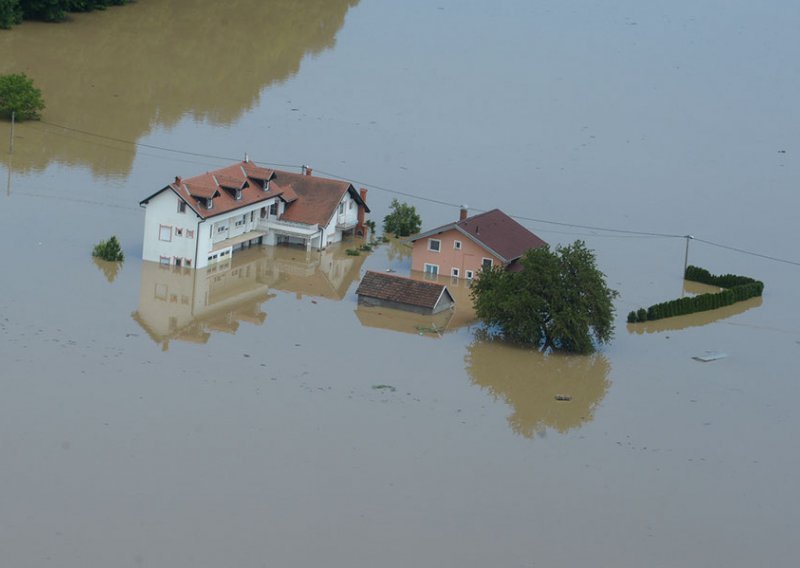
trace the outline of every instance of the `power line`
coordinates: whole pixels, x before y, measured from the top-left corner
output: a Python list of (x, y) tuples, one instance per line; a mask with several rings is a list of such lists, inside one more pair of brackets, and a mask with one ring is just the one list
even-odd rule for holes
[[(69, 131), (129, 145), (168, 152), (197, 157), (208, 158), (226, 161), (239, 161), (239, 158), (234, 158), (208, 154), (193, 152), (166, 147), (132, 141), (114, 137), (103, 135), (42, 120), (40, 123)], [(264, 162), (260, 162), (266, 165), (281, 167), (290, 167), (299, 168), (301, 165)]]
[[(614, 233), (618, 236), (674, 238), (684, 238), (688, 236), (677, 234), (630, 230), (571, 223), (517, 215), (509, 215), (514, 219), (536, 223), (610, 233)], [(95, 133), (46, 121), (38, 122), (68, 131), (82, 134), (102, 139), (149, 149), (196, 157), (227, 161), (238, 161), (240, 159), (209, 154), (187, 151), (122, 139)], [(369, 188), (413, 199), (450, 207), (458, 208), (462, 205), (385, 187), (323, 171), (316, 170), (326, 176)], [(794, 261), (739, 248), (695, 237), (693, 240), (712, 246), (764, 259), (796, 266), (800, 266), (800, 262)], [(258, 162), (265, 165), (289, 168), (300, 168), (300, 165), (269, 162)], [(609, 237), (614, 235), (587, 235), (598, 237)], [(97, 144), (110, 149), (119, 149), (104, 145)], [(479, 213), (486, 210), (472, 208)], [(32, 196), (44, 196), (35, 194), (28, 194)], [(152, 155), (151, 157), (160, 158), (159, 156)], [(120, 206), (108, 204), (113, 207)]]
[(742, 249), (735, 247), (714, 242), (695, 237), (694, 240), (712, 246), (732, 251), (765, 259), (788, 264), (798, 266), (800, 266), (800, 262), (785, 259)]

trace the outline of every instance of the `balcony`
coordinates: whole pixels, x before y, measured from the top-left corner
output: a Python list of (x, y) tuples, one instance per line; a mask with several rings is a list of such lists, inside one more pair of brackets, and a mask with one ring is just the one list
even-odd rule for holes
[(281, 220), (274, 218), (260, 220), (258, 224), (258, 229), (268, 232), (273, 232), (277, 234), (294, 237), (304, 238), (306, 239), (315, 236), (319, 231), (319, 227), (317, 224), (311, 225), (289, 221)]

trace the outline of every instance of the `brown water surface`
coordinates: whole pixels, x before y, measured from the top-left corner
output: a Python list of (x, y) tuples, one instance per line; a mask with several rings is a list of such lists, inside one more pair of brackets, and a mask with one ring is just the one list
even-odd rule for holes
[[(795, 534), (800, 503), (797, 485), (800, 328), (798, 255), (793, 231), (800, 206), (796, 100), (799, 12), (790, 0), (761, 3), (529, 2), (236, 1), (146, 0), (54, 24), (27, 23), (0, 34), (0, 72), (25, 71), (41, 86), (48, 105), (41, 122), (16, 125), (13, 156), (7, 152), (11, 125), (0, 121), (0, 257), (0, 486), (0, 549), (4, 566), (223, 566), (793, 566), (800, 550)], [(457, 219), (459, 205), (510, 212), (552, 245), (585, 238), (618, 297), (616, 339), (588, 358), (546, 354), (480, 338), (466, 282), (440, 278), (453, 291), (458, 307), (442, 321), (358, 307), (354, 290), (366, 269), (410, 275), (409, 247), (395, 239), (355, 258), (344, 253), (350, 242), (315, 254), (292, 248), (259, 247), (237, 252), (230, 262), (202, 271), (172, 270), (141, 261), (143, 214), (137, 203), (172, 180), (214, 168), (244, 155), (288, 169), (310, 163), (316, 175), (343, 175), (369, 186), (368, 203), (379, 226), (393, 196), (417, 206), (426, 228)], [(711, 312), (627, 326), (629, 310), (703, 291), (682, 281), (687, 233), (690, 261), (715, 273), (739, 273), (765, 281), (765, 296)], [(92, 245), (117, 234), (127, 257), (122, 265), (94, 261)], [(709, 350), (728, 357), (704, 364), (691, 358)]]

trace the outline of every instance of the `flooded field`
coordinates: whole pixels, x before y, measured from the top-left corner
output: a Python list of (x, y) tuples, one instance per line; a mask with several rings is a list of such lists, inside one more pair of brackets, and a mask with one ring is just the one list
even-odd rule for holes
[[(41, 87), (48, 106), (41, 122), (16, 124), (12, 154), (10, 123), (0, 121), (0, 254), (0, 447), (1, 453), (0, 557), (4, 566), (566, 566), (793, 566), (798, 556), (797, 430), (800, 258), (791, 230), (800, 207), (796, 104), (800, 15), (793, 3), (680, 2), (657, 8), (634, 2), (387, 3), (374, 0), (221, 3), (142, 0), (56, 25), (28, 23), (0, 33), (0, 73), (26, 71)], [(205, 270), (170, 269), (141, 261), (143, 214), (137, 203), (179, 176), (191, 176), (241, 159), (246, 152), (255, 161), (293, 171), (308, 163), (316, 175), (343, 176), (369, 188), (369, 206), (378, 225), (395, 194), (418, 208), (426, 228), (457, 219), (460, 203), (476, 211), (500, 207), (552, 244), (586, 240), (619, 295), (615, 341), (590, 357), (547, 356), (480, 337), (464, 282), (450, 282), (458, 309), (439, 320), (358, 306), (354, 291), (366, 269), (410, 274), (409, 248), (395, 239), (357, 257), (344, 254), (349, 242), (316, 253), (290, 247), (255, 247)], [(625, 324), (627, 311), (707, 289), (681, 279), (688, 233), (690, 262), (720, 273), (744, 274), (765, 281), (765, 296), (710, 312), (640, 324)], [(120, 266), (92, 260), (91, 245), (113, 234), (119, 236), (127, 258)], [(727, 357), (703, 364), (692, 356), (721, 351)]]

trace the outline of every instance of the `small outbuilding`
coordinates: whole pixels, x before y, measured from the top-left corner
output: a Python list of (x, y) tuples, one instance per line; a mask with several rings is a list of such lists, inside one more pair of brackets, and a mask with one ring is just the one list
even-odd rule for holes
[(423, 281), (374, 271), (368, 271), (363, 278), (356, 292), (359, 304), (370, 306), (379, 306), (409, 311), (422, 314), (435, 314), (454, 307), (455, 301), (445, 285), (432, 282)]

